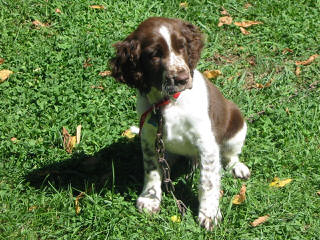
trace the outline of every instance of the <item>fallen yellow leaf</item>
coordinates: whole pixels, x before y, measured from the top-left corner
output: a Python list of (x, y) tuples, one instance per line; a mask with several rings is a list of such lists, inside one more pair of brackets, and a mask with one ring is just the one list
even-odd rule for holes
[(3, 69), (5, 70), (0, 70), (0, 83), (1, 83), (8, 79), (9, 77), (13, 72), (9, 70)]
[(296, 66), (295, 74), (298, 78), (300, 76), (301, 72), (301, 67), (300, 66)]
[(269, 186), (274, 187), (279, 187), (277, 188), (283, 187), (288, 184), (293, 180), (289, 178), (287, 179), (281, 180), (277, 177), (275, 177), (271, 183), (270, 182)]
[(179, 5), (180, 8), (182, 8), (186, 9), (188, 7), (188, 3), (186, 2), (181, 2)]
[(230, 25), (231, 24), (233, 19), (231, 18), (233, 17), (227, 16), (222, 16), (224, 17), (220, 17), (219, 20), (218, 27), (220, 27), (226, 24), (226, 25)]
[(181, 220), (180, 216), (174, 215), (172, 216), (170, 217), (172, 218), (170, 218), (172, 222), (176, 223), (180, 223), (181, 221)]
[(95, 9), (104, 9), (106, 8), (102, 5), (91, 5), (90, 8)]
[(316, 54), (311, 56), (307, 59), (309, 60), (301, 61), (296, 61), (295, 64), (298, 65), (308, 65), (312, 63), (316, 58), (320, 56), (320, 55)]
[(235, 24), (236, 26), (245, 28), (249, 27), (253, 25), (262, 24), (262, 22), (256, 21), (245, 21), (243, 22), (234, 22), (234, 26)]
[(122, 136), (126, 137), (128, 139), (133, 139), (136, 135), (137, 134), (133, 133), (131, 129), (128, 129), (122, 133)]
[(38, 207), (36, 206), (32, 206), (28, 208), (28, 212), (29, 210), (30, 212), (36, 209)]
[(233, 204), (238, 205), (244, 202), (246, 198), (246, 186), (244, 185), (243, 184), (240, 190), (240, 193), (237, 195), (235, 195), (232, 201)]
[(75, 211), (77, 215), (80, 213), (81, 209), (79, 202), (79, 200), (85, 196), (85, 194), (86, 193), (82, 192), (76, 197), (75, 202)]
[(269, 215), (264, 215), (266, 216), (262, 216), (258, 218), (249, 224), (253, 227), (255, 227), (263, 223), (268, 220), (269, 216), (270, 217)]
[(222, 74), (220, 70), (207, 70), (203, 72), (204, 76), (209, 79), (213, 79), (216, 78)]

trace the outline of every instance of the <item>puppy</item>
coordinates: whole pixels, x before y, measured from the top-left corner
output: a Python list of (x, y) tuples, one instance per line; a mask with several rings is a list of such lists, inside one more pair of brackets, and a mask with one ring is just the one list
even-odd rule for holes
[(202, 35), (197, 27), (182, 20), (157, 17), (153, 17), (144, 21), (124, 40), (115, 44), (116, 56), (111, 60), (112, 76), (118, 81), (126, 84), (137, 89), (137, 110), (140, 117), (141, 146), (143, 154), (145, 178), (142, 192), (137, 200), (137, 208), (141, 211), (145, 210), (154, 213), (159, 211), (162, 194), (161, 186), (162, 174), (158, 161), (158, 155), (155, 149), (157, 126), (152, 108), (161, 109), (163, 120), (163, 138), (167, 156), (182, 156), (192, 159), (198, 159), (200, 170), (199, 195), (199, 210), (198, 217), (200, 225), (211, 231), (221, 218), (219, 203), (221, 171), (222, 166), (231, 170), (235, 177), (246, 179), (251, 175), (248, 167), (239, 161), (239, 155), (245, 140), (247, 126), (237, 106), (232, 102), (224, 98), (220, 91), (196, 69), (204, 43)]

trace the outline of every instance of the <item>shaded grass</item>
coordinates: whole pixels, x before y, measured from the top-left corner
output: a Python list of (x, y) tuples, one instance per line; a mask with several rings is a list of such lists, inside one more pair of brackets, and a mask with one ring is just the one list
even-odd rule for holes
[[(133, 1), (129, 3), (122, 1), (30, 1), (1, 1), (0, 18), (0, 57), (5, 60), (0, 69), (10, 69), (15, 73), (0, 86), (0, 239), (212, 239), (317, 239), (320, 226), (319, 215), (320, 200), (316, 193), (320, 188), (319, 161), (320, 156), (319, 83), (320, 70), (318, 58), (312, 65), (303, 66), (300, 77), (295, 76), (294, 61), (306, 59), (319, 51), (320, 1), (251, 1), (251, 7), (245, 8), (246, 1), (190, 1), (187, 9), (179, 8), (179, 1)], [(178, 193), (191, 209), (180, 224), (170, 222), (170, 217), (178, 213), (171, 196), (165, 196), (160, 214), (153, 216), (138, 213), (134, 207), (136, 198), (142, 186), (141, 155), (137, 141), (127, 142), (120, 134), (130, 126), (137, 123), (135, 112), (135, 92), (117, 83), (110, 77), (103, 78), (97, 74), (108, 69), (108, 61), (114, 53), (112, 44), (124, 38), (145, 18), (157, 15), (182, 18), (198, 25), (208, 38), (198, 69), (220, 69), (224, 75), (213, 81), (226, 96), (238, 104), (249, 121), (249, 131), (242, 158), (252, 171), (252, 177), (247, 182), (247, 201), (242, 205), (234, 207), (231, 203), (233, 195), (237, 194), (243, 182), (224, 173), (223, 183), (224, 197), (220, 200), (224, 221), (210, 234), (198, 227), (196, 220), (197, 176), (183, 185), (183, 179), (177, 179)], [(249, 20), (263, 21), (263, 24), (249, 28), (251, 35), (243, 36), (235, 25), (217, 27), (222, 5), (236, 21)], [(72, 155), (67, 154), (62, 147), (61, 129), (63, 125), (74, 135), (77, 124), (82, 124), (83, 128), (81, 143)], [(282, 189), (274, 189), (267, 186), (275, 176), (294, 179), (292, 183)], [(255, 229), (248, 224), (257, 217), (270, 214), (269, 221)], [(77, 216), (74, 209), (75, 198), (80, 191), (86, 191), (86, 196), (80, 200), (81, 212)], [(265, 84), (271, 80), (271, 86), (263, 89), (246, 89), (250, 82)], [(90, 4), (103, 4), (106, 10), (92, 10)], [(46, 23), (48, 27), (36, 27), (31, 23), (36, 20)], [(282, 53), (287, 47), (294, 52)], [(87, 61), (92, 65), (85, 68), (83, 64)], [(61, 15), (55, 12), (56, 7), (62, 11)], [(104, 90), (91, 87), (102, 85)], [(16, 142), (11, 141), (12, 136), (18, 138)]]

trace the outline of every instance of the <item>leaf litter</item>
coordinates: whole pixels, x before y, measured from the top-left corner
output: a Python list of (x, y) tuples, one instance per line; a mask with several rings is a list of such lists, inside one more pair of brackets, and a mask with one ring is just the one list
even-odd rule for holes
[(0, 70), (0, 83), (1, 83), (8, 79), (11, 74), (12, 74), (14, 73), (10, 70), (4, 69), (5, 70)]
[(207, 70), (203, 72), (204, 76), (209, 79), (214, 79), (223, 74), (221, 72), (220, 70)]
[(288, 179), (280, 180), (280, 178), (276, 177), (275, 177), (271, 183), (268, 185), (271, 187), (275, 187), (280, 188), (285, 186), (291, 182), (293, 180), (289, 178)]
[(264, 215), (266, 216), (262, 216), (256, 219), (252, 222), (249, 224), (253, 227), (255, 227), (265, 222), (269, 219), (270, 215)]
[(65, 127), (62, 128), (63, 142), (64, 149), (69, 153), (73, 153), (72, 152), (76, 145), (80, 143), (81, 133), (81, 125), (78, 125), (76, 131), (76, 136), (71, 136)]
[(80, 199), (84, 197), (86, 195), (84, 194), (86, 193), (82, 192), (76, 197), (75, 202), (75, 211), (77, 215), (79, 214), (81, 210), (80, 203)]
[(239, 194), (235, 195), (233, 198), (232, 203), (236, 205), (238, 205), (244, 202), (246, 198), (246, 185), (242, 185), (241, 189), (240, 190)]

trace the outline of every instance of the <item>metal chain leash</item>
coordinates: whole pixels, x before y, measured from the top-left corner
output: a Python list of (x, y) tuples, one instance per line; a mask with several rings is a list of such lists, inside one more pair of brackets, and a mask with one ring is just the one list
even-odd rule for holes
[(160, 107), (155, 109), (155, 114), (158, 120), (158, 127), (156, 136), (155, 147), (156, 151), (158, 154), (158, 161), (160, 166), (162, 170), (163, 180), (167, 192), (170, 192), (175, 201), (176, 204), (182, 216), (186, 213), (187, 208), (185, 204), (180, 200), (177, 199), (174, 194), (175, 189), (172, 181), (170, 177), (170, 167), (168, 163), (165, 158), (165, 148), (163, 140), (163, 117), (161, 112), (161, 108)]

